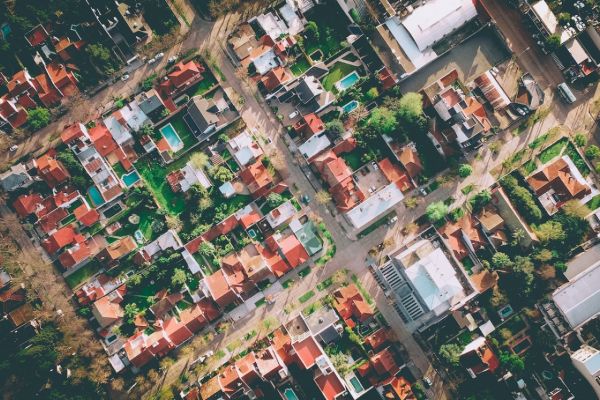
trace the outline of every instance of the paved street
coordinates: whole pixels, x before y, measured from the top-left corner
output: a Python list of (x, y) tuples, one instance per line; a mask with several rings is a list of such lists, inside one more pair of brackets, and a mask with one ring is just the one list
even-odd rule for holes
[[(372, 295), (379, 309), (393, 328), (396, 335), (407, 350), (411, 364), (415, 370), (432, 378), (436, 383), (430, 398), (442, 399), (446, 396), (440, 380), (436, 380), (429, 359), (407, 330), (366, 268), (365, 259), (369, 250), (383, 241), (387, 237), (393, 237), (397, 245), (406, 240), (400, 229), (421, 216), (429, 203), (452, 197), (459, 203), (465, 199), (460, 189), (472, 183), (484, 189), (496, 180), (488, 172), (501, 165), (502, 161), (554, 126), (563, 125), (568, 132), (582, 130), (590, 126), (588, 107), (594, 91), (582, 92), (577, 104), (570, 106), (552, 102), (552, 88), (563, 79), (552, 60), (542, 54), (531, 42), (520, 21), (510, 10), (500, 9), (501, 0), (485, 0), (484, 3), (504, 33), (523, 70), (529, 70), (547, 91), (547, 104), (555, 104), (548, 116), (517, 137), (508, 132), (498, 134), (503, 143), (498, 155), (483, 149), (479, 158), (472, 158), (474, 174), (463, 180), (444, 185), (429, 195), (415, 209), (406, 209), (403, 204), (397, 207), (398, 223), (392, 227), (383, 226), (361, 240), (350, 239), (336, 217), (331, 214), (328, 208), (313, 201), (310, 205), (310, 211), (322, 219), (333, 235), (337, 248), (336, 256), (323, 268), (313, 268), (309, 275), (296, 281), (294, 285), (275, 296), (273, 304), (260, 307), (240, 321), (224, 334), (216, 336), (213, 341), (196, 350), (196, 354), (181, 357), (167, 372), (164, 383), (168, 384), (177, 380), (192, 358), (209, 350), (221, 349), (230, 343), (239, 341), (252, 330), (265, 334), (262, 321), (270, 318), (283, 323), (297, 314), (303, 307), (328, 293), (314, 289), (316, 284), (340, 269), (346, 269), (357, 276), (362, 284)], [(145, 65), (132, 73), (127, 83), (120, 81), (87, 101), (57, 122), (37, 133), (22, 146), (14, 158), (51, 145), (62, 127), (76, 121), (84, 121), (113, 98), (131, 94), (147, 76), (164, 68), (167, 59), (172, 55), (193, 48), (209, 51), (225, 78), (221, 83), (233, 98), (243, 97), (242, 117), (249, 127), (256, 128), (261, 135), (272, 139), (267, 152), (281, 154), (287, 166), (286, 180), (295, 192), (305, 194), (314, 199), (316, 192), (299, 167), (284, 142), (285, 132), (268, 107), (256, 94), (256, 85), (249, 84), (237, 78), (236, 71), (221, 47), (228, 32), (240, 17), (232, 14), (213, 23), (187, 15), (192, 24), (185, 41), (166, 52), (160, 64), (152, 66)], [(283, 311), (286, 306), (297, 303), (297, 299), (309, 290), (315, 290), (315, 297), (303, 306), (297, 304), (293, 312), (287, 314)], [(34, 251), (30, 242), (15, 230), (15, 236), (25, 252)], [(0, 207), (0, 215), (4, 218), (8, 209)], [(10, 156), (2, 155), (7, 162)]]

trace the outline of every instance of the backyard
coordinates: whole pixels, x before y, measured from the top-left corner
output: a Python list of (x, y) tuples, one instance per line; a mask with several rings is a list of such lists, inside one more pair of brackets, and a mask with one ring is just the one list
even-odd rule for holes
[(323, 54), (323, 58), (326, 59), (342, 49), (342, 44), (349, 32), (347, 27), (350, 22), (347, 17), (342, 11), (336, 2), (331, 1), (324, 4), (317, 5), (307, 12), (305, 16), (307, 20), (315, 22), (318, 28), (318, 34), (303, 43), (306, 54), (310, 56), (314, 53), (320, 50)]
[(586, 162), (576, 149), (575, 145), (566, 138), (562, 138), (545, 149), (537, 156), (542, 165), (552, 161), (556, 157), (563, 155), (568, 155), (584, 177), (590, 174), (590, 170)]
[(332, 67), (327, 75), (323, 80), (323, 86), (326, 90), (331, 91), (335, 88), (335, 84), (340, 80), (355, 70), (356, 66), (340, 61), (337, 61)]

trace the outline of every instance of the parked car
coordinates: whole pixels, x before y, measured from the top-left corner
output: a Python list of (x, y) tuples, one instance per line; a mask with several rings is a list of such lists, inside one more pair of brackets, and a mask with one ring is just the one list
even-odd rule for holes
[(12, 145), (9, 149), (10, 152), (16, 152), (18, 150), (19, 146), (17, 145)]
[(432, 386), (432, 382), (430, 378), (428, 377), (424, 377), (423, 380), (423, 382), (426, 388), (428, 388)]
[(172, 56), (166, 61), (170, 64), (175, 63), (177, 60), (177, 56)]
[(123, 82), (128, 80), (130, 78), (129, 74), (125, 74), (120, 78), (122, 82), (123, 80)]
[(153, 57), (154, 58), (150, 58), (147, 62), (147, 64), (152, 65), (150, 64), (154, 64), (157, 60)]
[(164, 58), (164, 53), (162, 52), (157, 53), (154, 57), (156, 61), (157, 60), (158, 60), (162, 58), (163, 56)]
[(300, 200), (303, 204), (308, 205), (310, 202), (310, 197), (308, 195), (304, 194), (300, 196)]

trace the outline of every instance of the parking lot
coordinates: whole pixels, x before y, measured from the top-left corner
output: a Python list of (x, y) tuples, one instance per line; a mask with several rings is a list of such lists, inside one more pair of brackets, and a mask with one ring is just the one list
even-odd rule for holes
[(464, 82), (468, 82), (487, 70), (491, 67), (509, 58), (510, 54), (500, 39), (495, 33), (491, 27), (486, 27), (467, 40), (401, 82), (400, 87), (403, 93), (410, 92), (415, 92), (429, 85), (447, 74), (454, 69), (458, 70), (459, 78)]

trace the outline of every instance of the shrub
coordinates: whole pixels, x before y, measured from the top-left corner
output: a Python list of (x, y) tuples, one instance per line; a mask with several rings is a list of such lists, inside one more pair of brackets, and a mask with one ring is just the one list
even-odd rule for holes
[(585, 151), (585, 156), (591, 160), (594, 160), (600, 157), (600, 149), (598, 146), (594, 145), (590, 145)]
[(441, 202), (435, 202), (428, 205), (426, 209), (426, 215), (430, 222), (435, 223), (440, 221), (444, 219), (448, 213), (449, 209), (447, 205), (440, 201)]
[(375, 87), (371, 87), (366, 93), (366, 98), (370, 101), (372, 101), (379, 97), (379, 92), (377, 88)]
[(529, 222), (539, 222), (542, 218), (542, 212), (537, 205), (533, 196), (527, 189), (519, 185), (517, 179), (509, 174), (500, 181), (502, 186), (506, 191), (510, 198), (515, 204), (516, 207)]
[(584, 147), (587, 143), (587, 139), (585, 135), (581, 133), (579, 133), (574, 136), (574, 140), (575, 144), (579, 147)]
[(465, 178), (471, 175), (473, 171), (473, 169), (470, 165), (466, 164), (461, 164), (458, 170), (459, 177)]
[(46, 126), (50, 123), (51, 119), (51, 115), (48, 109), (42, 107), (38, 107), (29, 111), (27, 121), (32, 130), (38, 130)]

